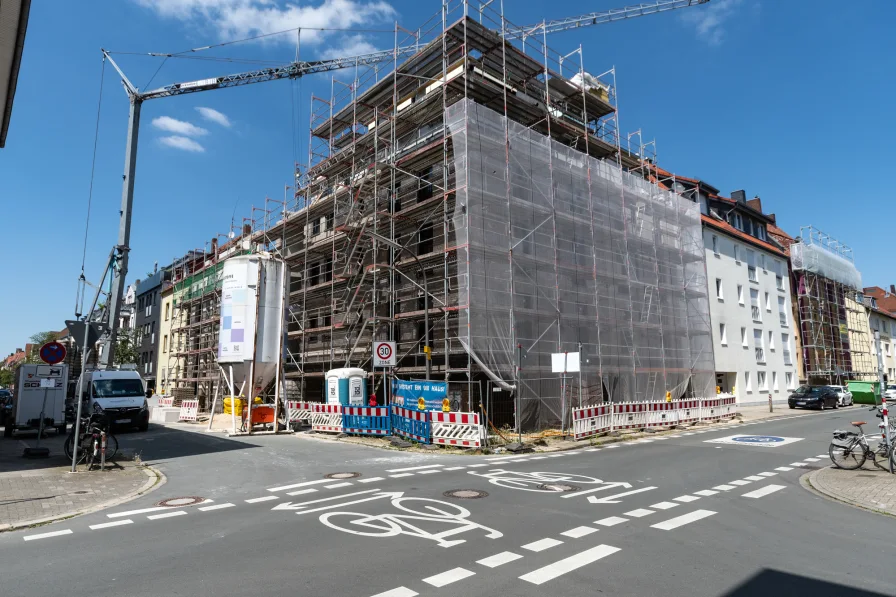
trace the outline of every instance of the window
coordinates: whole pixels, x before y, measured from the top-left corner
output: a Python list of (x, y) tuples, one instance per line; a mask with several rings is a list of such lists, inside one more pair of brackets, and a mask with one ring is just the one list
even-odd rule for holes
[(744, 230), (742, 215), (735, 213), (733, 215), (733, 221), (732, 223), (735, 228), (742, 231)]
[(168, 349), (168, 335), (164, 335), (163, 338), (163, 353), (167, 353)]
[(782, 275), (778, 274), (777, 276), (776, 274), (776, 286), (777, 290), (781, 291), (785, 291), (784, 285), (784, 281)]
[(320, 222), (320, 218), (316, 218), (312, 223), (312, 235), (316, 235), (320, 233), (321, 229)]
[(781, 326), (787, 326), (787, 316), (785, 308), (785, 297), (778, 297), (778, 302), (779, 318)]
[(754, 329), (754, 350), (757, 363), (765, 363), (765, 354), (764, 345), (763, 334), (761, 329)]
[(768, 390), (767, 383), (767, 377), (766, 372), (758, 371), (757, 374), (757, 386), (760, 391), (764, 391)]
[(719, 326), (720, 340), (721, 345), (727, 346), (727, 341), (726, 324), (720, 322)]
[(716, 278), (716, 295), (718, 300), (723, 300), (723, 292), (722, 281), (720, 278)]
[(890, 347), (889, 343), (884, 343), (884, 351), (886, 356), (890, 356)]
[(165, 307), (165, 311), (164, 320), (167, 321), (169, 320), (170, 310), (170, 303), (166, 303)]
[(762, 320), (761, 311), (759, 303), (759, 291), (756, 289), (750, 289), (751, 303), (751, 308), (752, 320), (755, 322), (761, 322)]
[(770, 312), (771, 310), (770, 294), (767, 292), (764, 293), (765, 305), (766, 311)]
[(746, 348), (748, 345), (747, 338), (746, 327), (741, 327), (741, 336), (742, 346)]
[(735, 262), (740, 265), (740, 249), (739, 245), (735, 244), (734, 245), (734, 254)]
[(791, 372), (786, 372), (785, 375), (785, 380), (786, 388), (789, 389), (793, 389), (793, 373)]
[(739, 304), (743, 306), (745, 304), (744, 301), (744, 297), (743, 286), (739, 284), (737, 285), (738, 299)]
[[(781, 336), (781, 340), (782, 352), (784, 360), (785, 365), (792, 365), (791, 355), (790, 348), (789, 339), (789, 335), (784, 332)], [(790, 386), (788, 383), (788, 389)]]
[(779, 391), (778, 382), (778, 375), (776, 371), (772, 371), (772, 388), (774, 392), (778, 392)]
[(766, 233), (766, 229), (764, 226), (757, 224), (755, 229), (756, 235), (760, 240), (766, 241), (767, 239)]
[(767, 273), (766, 264), (766, 257), (763, 253), (759, 255), (760, 266), (764, 273)]
[(768, 347), (770, 351), (774, 351), (775, 350), (774, 339), (774, 332), (770, 330), (768, 332)]
[(719, 253), (718, 238), (716, 235), (712, 235), (711, 239), (713, 254), (714, 252), (715, 256), (719, 256)]
[(750, 375), (749, 371), (744, 373), (745, 385), (745, 389), (747, 393), (751, 393), (752, 392), (752, 388)]
[(754, 282), (758, 282), (756, 271), (756, 255), (754, 251), (747, 249), (748, 277), (749, 281)]

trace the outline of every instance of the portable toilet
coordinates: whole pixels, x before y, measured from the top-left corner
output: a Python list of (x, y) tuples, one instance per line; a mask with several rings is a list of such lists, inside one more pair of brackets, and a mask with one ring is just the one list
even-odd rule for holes
[(327, 389), (327, 404), (353, 405), (367, 405), (366, 371), (359, 368), (340, 368), (331, 370), (326, 373)]

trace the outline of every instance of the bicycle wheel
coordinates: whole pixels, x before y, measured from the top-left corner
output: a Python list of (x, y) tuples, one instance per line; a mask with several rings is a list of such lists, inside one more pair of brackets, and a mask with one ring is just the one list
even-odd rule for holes
[(832, 441), (829, 447), (829, 455), (833, 464), (839, 468), (847, 470), (854, 470), (860, 468), (865, 462), (866, 458), (864, 448), (859, 441), (854, 441), (847, 445), (837, 445)]
[[(398, 498), (392, 501), (392, 505), (398, 509), (417, 515), (434, 518), (447, 519), (467, 518), (471, 515), (470, 511), (456, 504), (425, 498), (412, 498)], [(413, 502), (416, 504), (420, 502), (425, 502), (425, 504), (419, 504), (422, 509), (413, 509), (404, 505), (405, 502)]]
[(872, 459), (875, 466), (884, 471), (890, 471), (890, 454), (887, 452), (885, 444), (881, 443), (876, 449), (872, 451)]
[(896, 473), (896, 443), (890, 448), (889, 459), (889, 472), (892, 474)]
[(113, 461), (117, 454), (119, 447), (118, 441), (116, 437), (109, 432), (106, 437), (106, 454), (105, 458), (107, 462)]
[[(330, 512), (320, 516), (320, 522), (333, 529), (358, 535), (370, 537), (388, 537), (400, 535), (403, 527), (386, 517), (375, 516), (354, 512)], [(352, 517), (344, 526), (330, 521), (335, 517)], [(371, 531), (359, 530), (360, 528), (375, 529)]]
[[(66, 440), (63, 447), (64, 453), (67, 459), (71, 460), (73, 455), (74, 433), (70, 433)], [(78, 454), (78, 459), (77, 464), (82, 464), (85, 460), (87, 455), (87, 451), (83, 442), (82, 445), (79, 449)]]

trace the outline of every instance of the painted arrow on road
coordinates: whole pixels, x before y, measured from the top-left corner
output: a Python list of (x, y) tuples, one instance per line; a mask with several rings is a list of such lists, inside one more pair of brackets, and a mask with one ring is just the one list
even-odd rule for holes
[(652, 490), (658, 488), (654, 486), (644, 488), (601, 498), (597, 498), (596, 496), (588, 496), (588, 502), (595, 504), (601, 503), (608, 504), (612, 504), (619, 503), (618, 497), (619, 498)]
[(338, 495), (320, 499), (303, 502), (291, 503), (293, 502), (286, 502), (273, 507), (272, 510), (296, 510), (303, 509), (309, 505), (351, 497), (366, 494), (377, 493), (380, 489), (372, 489), (346, 494)]
[(562, 496), (561, 497), (565, 499), (580, 497), (582, 495), (601, 491), (613, 488), (620, 488), (629, 489), (633, 486), (625, 482), (608, 482), (596, 488), (583, 491), (572, 492)]

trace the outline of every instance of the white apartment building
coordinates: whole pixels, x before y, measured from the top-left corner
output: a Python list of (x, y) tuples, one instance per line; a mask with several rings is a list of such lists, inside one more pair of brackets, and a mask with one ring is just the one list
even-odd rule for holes
[(879, 349), (884, 373), (887, 377), (889, 383), (893, 383), (896, 378), (896, 316), (877, 307), (875, 298), (867, 297), (865, 303), (869, 313), (869, 323), (872, 334), (871, 339), (871, 354), (875, 355), (874, 368), (877, 369), (878, 362), (876, 358), (877, 353), (874, 347), (874, 332), (880, 332), (880, 340)]

